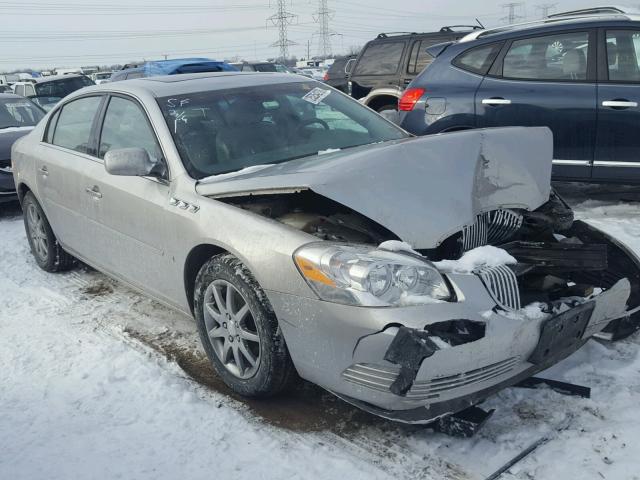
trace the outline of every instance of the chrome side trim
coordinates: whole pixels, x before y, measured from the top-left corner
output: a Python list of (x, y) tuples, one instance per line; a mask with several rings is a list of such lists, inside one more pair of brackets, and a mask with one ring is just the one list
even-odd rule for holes
[(591, 165), (591, 161), (585, 160), (571, 160), (557, 159), (553, 159), (552, 162), (553, 164), (560, 165), (582, 166), (589, 166)]
[(635, 162), (613, 161), (594, 161), (593, 164), (594, 166), (605, 167), (625, 167), (636, 168), (640, 167), (640, 162)]

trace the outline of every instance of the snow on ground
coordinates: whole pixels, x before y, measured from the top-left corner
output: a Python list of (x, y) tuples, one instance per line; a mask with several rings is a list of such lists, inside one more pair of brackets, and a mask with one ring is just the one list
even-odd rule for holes
[[(548, 377), (591, 386), (592, 399), (562, 396), (548, 389), (507, 389), (482, 405), (497, 411), (480, 433), (471, 439), (453, 439), (419, 426), (403, 426), (362, 413), (314, 387), (305, 384), (287, 397), (263, 402), (240, 400), (222, 387), (199, 351), (194, 323), (89, 269), (54, 275), (39, 271), (29, 253), (18, 209), (0, 215), (0, 479), (123, 478), (127, 479), (272, 478), (368, 478), (483, 479), (533, 442), (549, 439), (502, 478), (507, 479), (556, 479), (571, 475), (581, 479), (640, 479), (640, 412), (637, 407), (640, 396), (640, 335), (614, 345), (592, 341), (568, 359), (543, 374)], [(576, 206), (576, 215), (617, 236), (640, 253), (640, 192), (619, 203), (615, 189), (605, 197), (571, 189), (563, 193)]]

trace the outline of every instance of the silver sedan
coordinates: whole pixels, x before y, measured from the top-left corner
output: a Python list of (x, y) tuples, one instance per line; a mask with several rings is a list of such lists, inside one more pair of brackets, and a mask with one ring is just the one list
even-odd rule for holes
[(23, 206), (27, 236), (36, 262), (50, 273), (71, 268), (80, 260), (174, 308), (195, 316), (203, 346), (218, 374), (234, 390), (246, 396), (273, 396), (301, 377), (374, 414), (405, 422), (427, 423), (466, 408), (564, 358), (594, 335), (616, 339), (636, 330), (640, 288), (638, 261), (625, 247), (598, 230), (574, 219), (571, 210), (550, 188), (552, 138), (547, 128), (513, 128), (476, 130), (416, 139), (337, 90), (307, 78), (283, 74), (246, 74), (229, 72), (140, 79), (84, 88), (59, 103), (32, 132), (14, 145), (12, 156), (16, 186)]

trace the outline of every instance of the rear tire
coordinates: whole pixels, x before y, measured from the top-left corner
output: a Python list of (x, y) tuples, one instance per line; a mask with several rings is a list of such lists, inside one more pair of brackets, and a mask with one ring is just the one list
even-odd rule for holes
[(268, 397), (283, 391), (295, 382), (297, 375), (276, 317), (264, 292), (249, 270), (239, 259), (229, 254), (222, 254), (213, 257), (201, 267), (196, 279), (194, 297), (194, 310), (201, 341), (210, 361), (220, 377), (235, 392), (247, 397)]
[(31, 192), (27, 192), (24, 197), (22, 204), (25, 228), (31, 251), (39, 267), (48, 272), (60, 272), (72, 269), (76, 262), (75, 258), (63, 250), (51, 228), (44, 212), (35, 197)]

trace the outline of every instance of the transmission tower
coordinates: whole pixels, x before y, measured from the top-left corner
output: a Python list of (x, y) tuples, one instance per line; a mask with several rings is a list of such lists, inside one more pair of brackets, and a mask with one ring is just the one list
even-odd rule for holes
[(314, 21), (320, 25), (317, 34), (320, 38), (319, 45), (319, 55), (325, 58), (331, 55), (331, 39), (332, 33), (329, 27), (329, 20), (333, 18), (334, 11), (329, 9), (328, 4), (328, 0), (319, 0), (317, 10), (313, 15)]
[(278, 41), (270, 45), (272, 47), (278, 47), (280, 50), (280, 58), (285, 61), (289, 56), (289, 46), (295, 45), (296, 43), (288, 39), (288, 26), (292, 24), (297, 17), (297, 16), (287, 11), (286, 6), (286, 0), (276, 0), (276, 13), (268, 18), (267, 21), (278, 28), (279, 34)]
[(505, 21), (509, 24), (514, 24), (519, 20), (524, 19), (524, 15), (518, 13), (523, 6), (524, 8), (524, 2), (512, 2), (508, 3), (502, 4), (502, 8), (508, 12), (506, 16), (500, 20)]
[(541, 18), (547, 18), (551, 10), (554, 10), (557, 5), (557, 3), (546, 3), (544, 4), (540, 4), (535, 6), (536, 10), (539, 10), (541, 13)]

